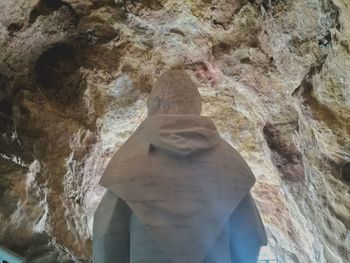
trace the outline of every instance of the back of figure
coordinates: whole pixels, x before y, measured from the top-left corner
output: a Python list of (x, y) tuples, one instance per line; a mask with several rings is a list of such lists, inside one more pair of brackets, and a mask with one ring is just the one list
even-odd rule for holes
[(221, 138), (214, 124), (209, 118), (201, 116), (201, 97), (195, 85), (183, 70), (171, 70), (163, 74), (157, 81), (147, 101), (148, 117), (111, 159), (99, 183), (109, 190), (103, 198), (94, 218), (93, 251), (94, 262), (148, 263), (221, 263), (240, 262), (245, 263), (256, 262), (260, 247), (266, 244), (266, 234), (258, 211), (249, 192), (256, 180), (249, 167), (237, 151)]

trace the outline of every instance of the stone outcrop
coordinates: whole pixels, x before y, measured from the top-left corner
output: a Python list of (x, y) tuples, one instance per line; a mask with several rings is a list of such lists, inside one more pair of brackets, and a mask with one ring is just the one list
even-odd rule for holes
[(350, 8), (345, 0), (288, 1), (282, 0), (221, 1), (151, 0), (116, 1), (110, 0), (2, 0), (0, 7), (0, 242), (26, 258), (28, 262), (88, 262), (91, 257), (91, 230), (93, 213), (104, 191), (97, 183), (111, 156), (136, 128), (146, 116), (146, 99), (156, 78), (165, 70), (181, 64), (196, 82), (202, 95), (203, 114), (213, 119), (223, 137), (235, 146), (252, 168), (258, 181), (252, 192), (267, 228), (270, 249), (281, 262), (348, 262), (350, 258), (349, 187), (350, 139), (350, 95), (349, 91), (350, 45)]

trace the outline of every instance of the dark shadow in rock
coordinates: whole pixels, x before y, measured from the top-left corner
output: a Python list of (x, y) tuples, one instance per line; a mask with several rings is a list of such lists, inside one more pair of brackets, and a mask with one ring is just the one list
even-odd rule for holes
[(7, 32), (8, 31), (10, 36), (13, 36), (15, 32), (20, 31), (23, 27), (23, 23), (17, 22), (13, 22), (15, 23), (11, 23), (7, 28)]
[(262, 2), (261, 4), (264, 8), (266, 11), (271, 12), (273, 16), (277, 16), (284, 13), (291, 8), (292, 4), (291, 1), (285, 0), (263, 0), (260, 2)]
[(212, 47), (212, 53), (215, 58), (219, 58), (226, 54), (226, 55), (230, 53), (232, 47), (227, 43), (223, 42), (220, 42)]
[(187, 35), (181, 30), (177, 28), (171, 28), (169, 31), (170, 33), (177, 34), (184, 37), (185, 36)]
[(0, 141), (0, 175), (11, 173), (21, 169), (26, 169), (28, 166), (34, 159), (32, 152), (33, 147), (31, 138), (28, 138), (28, 134), (18, 127), (18, 120), (21, 116), (22, 113), (16, 99), (17, 90), (21, 88), (17, 85), (12, 71), (2, 65), (0, 67)]
[(85, 88), (83, 77), (79, 70), (80, 66), (75, 49), (69, 45), (65, 44), (60, 44), (49, 49), (40, 56), (35, 66), (35, 73), (36, 81), (39, 87), (48, 100), (49, 101), (54, 104), (62, 106), (68, 106), (76, 103), (81, 99), (81, 95)]
[[(116, 1), (117, 2), (119, 1), (113, 0), (93, 0), (91, 1), (92, 3), (92, 10), (99, 9), (99, 8), (108, 6), (113, 7), (117, 7)], [(124, 3), (127, 0), (123, 0)]]
[[(87, 49), (75, 49), (71, 44), (62, 43), (64, 44), (59, 44), (45, 51), (38, 59), (34, 68), (34, 79), (38, 88), (52, 107), (52, 108), (60, 117), (72, 119), (76, 121), (85, 127), (90, 129), (94, 129), (94, 124), (96, 119), (96, 115), (87, 111), (89, 111), (88, 106), (83, 99), (84, 93), (87, 88), (87, 81), (83, 74), (83, 68), (87, 68), (84, 60), (89, 58), (99, 56), (95, 54), (95, 50)], [(96, 64), (91, 68), (97, 68)], [(99, 59), (95, 57), (95, 60), (99, 61)]]
[(346, 163), (342, 168), (342, 178), (348, 182), (350, 182), (350, 162), (348, 163)]
[(0, 112), (3, 112), (4, 104), (3, 106), (4, 101), (8, 99), (11, 95), (12, 91), (10, 88), (11, 86), (11, 82), (12, 82), (14, 78), (14, 74), (7, 64), (3, 63), (1, 63), (0, 66)]
[(49, 15), (61, 8), (62, 6), (66, 6), (72, 14), (72, 15), (76, 16), (76, 14), (74, 10), (70, 4), (65, 2), (61, 0), (40, 0), (34, 7), (31, 11), (29, 15), (29, 24), (31, 24), (35, 22), (37, 18), (38, 17), (42, 15), (45, 16)]
[(323, 48), (333, 47), (332, 46), (332, 41), (331, 32), (328, 30), (325, 36), (319, 39), (318, 41), (318, 45)]
[(78, 33), (71, 42), (75, 48), (81, 48), (94, 46), (107, 43), (113, 39), (119, 36), (120, 32), (110, 25), (106, 23), (102, 20), (95, 17), (83, 17), (80, 21), (77, 29)]
[[(96, 106), (86, 103), (84, 96), (85, 92), (88, 86), (88, 82), (84, 74), (89, 71), (102, 70), (108, 74), (112, 74), (118, 69), (120, 61), (119, 60), (126, 48), (123, 44), (113, 47), (101, 45), (91, 46), (79, 43), (78, 39), (74, 37), (66, 43), (60, 43), (48, 49), (39, 56), (33, 69), (33, 80), (36, 84), (37, 88), (58, 115), (62, 117), (72, 119), (89, 129), (95, 129), (95, 122), (98, 114), (95, 108), (88, 108)], [(103, 40), (107, 41), (111, 38), (108, 37)], [(113, 30), (113, 38), (115, 32)]]
[(137, 2), (141, 2), (143, 6), (152, 10), (156, 10), (155, 11), (159, 10), (163, 8), (162, 2), (158, 0), (142, 0)]
[(240, 58), (240, 63), (243, 64), (248, 64), (252, 63), (252, 62), (249, 57), (245, 57), (241, 59)]
[(81, 64), (85, 68), (91, 70), (97, 69), (102, 70), (110, 74), (114, 73), (118, 70), (120, 59), (123, 55), (123, 52), (127, 52), (129, 45), (128, 41), (117, 46), (109, 47), (106, 48), (102, 46), (97, 46), (79, 49), (79, 52), (77, 52), (77, 59)]
[(263, 132), (268, 145), (271, 150), (271, 158), (273, 163), (282, 174), (284, 179), (293, 182), (303, 182), (305, 177), (304, 172), (304, 167), (301, 153), (299, 151), (294, 143), (292, 139), (292, 135), (294, 131), (298, 130), (298, 123), (291, 122), (289, 123), (285, 123), (275, 124), (267, 123), (263, 129)]
[(17, 170), (23, 169), (29, 165), (34, 159), (31, 153), (24, 148), (19, 139), (20, 136), (18, 130), (14, 125), (14, 120), (12, 114), (12, 104), (9, 98), (5, 100), (1, 101), (0, 106), (0, 153), (0, 176), (9, 173), (13, 172)]
[(8, 98), (3, 98), (2, 100), (0, 96), (0, 117), (1, 117), (8, 120), (12, 120), (12, 116), (11, 118), (12, 112), (12, 105), (9, 100)]
[[(19, 196), (15, 194), (12, 188), (15, 182), (19, 180), (24, 176), (24, 172), (22, 167), (13, 163), (8, 162), (8, 160), (5, 160), (0, 157), (0, 213), (2, 220), (6, 221), (16, 210), (18, 207)], [(0, 237), (0, 243), (4, 242), (3, 241), (3, 237)], [(8, 169), (10, 165), (12, 167), (9, 169)]]
[(279, 2), (283, 2), (284, 1), (272, 0), (262, 0), (262, 6), (267, 10), (271, 9), (271, 8)]

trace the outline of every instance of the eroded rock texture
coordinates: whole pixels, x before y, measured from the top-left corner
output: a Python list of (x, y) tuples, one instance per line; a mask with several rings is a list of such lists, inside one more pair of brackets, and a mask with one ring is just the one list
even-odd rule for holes
[(0, 8), (0, 242), (27, 258), (27, 262), (88, 262), (91, 257), (91, 237), (92, 215), (104, 191), (97, 183), (110, 157), (134, 130), (146, 115), (145, 100), (156, 78), (167, 69), (182, 64), (199, 86), (203, 99), (203, 114), (212, 118), (225, 139), (240, 151), (252, 168), (258, 180), (253, 192), (266, 225), (271, 249), (280, 262), (350, 262), (350, 256), (350, 73), (350, 8), (346, 0), (288, 1), (284, 0), (258, 1), (238, 0), (234, 1), (140, 0), (127, 1), (99, 0), (1, 0)]

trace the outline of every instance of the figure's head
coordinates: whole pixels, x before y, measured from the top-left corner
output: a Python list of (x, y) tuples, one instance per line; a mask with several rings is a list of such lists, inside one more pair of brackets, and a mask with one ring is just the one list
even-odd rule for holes
[(160, 114), (196, 114), (200, 115), (201, 111), (201, 96), (195, 84), (184, 70), (175, 69), (167, 71), (158, 78), (147, 100), (148, 114), (150, 116)]

